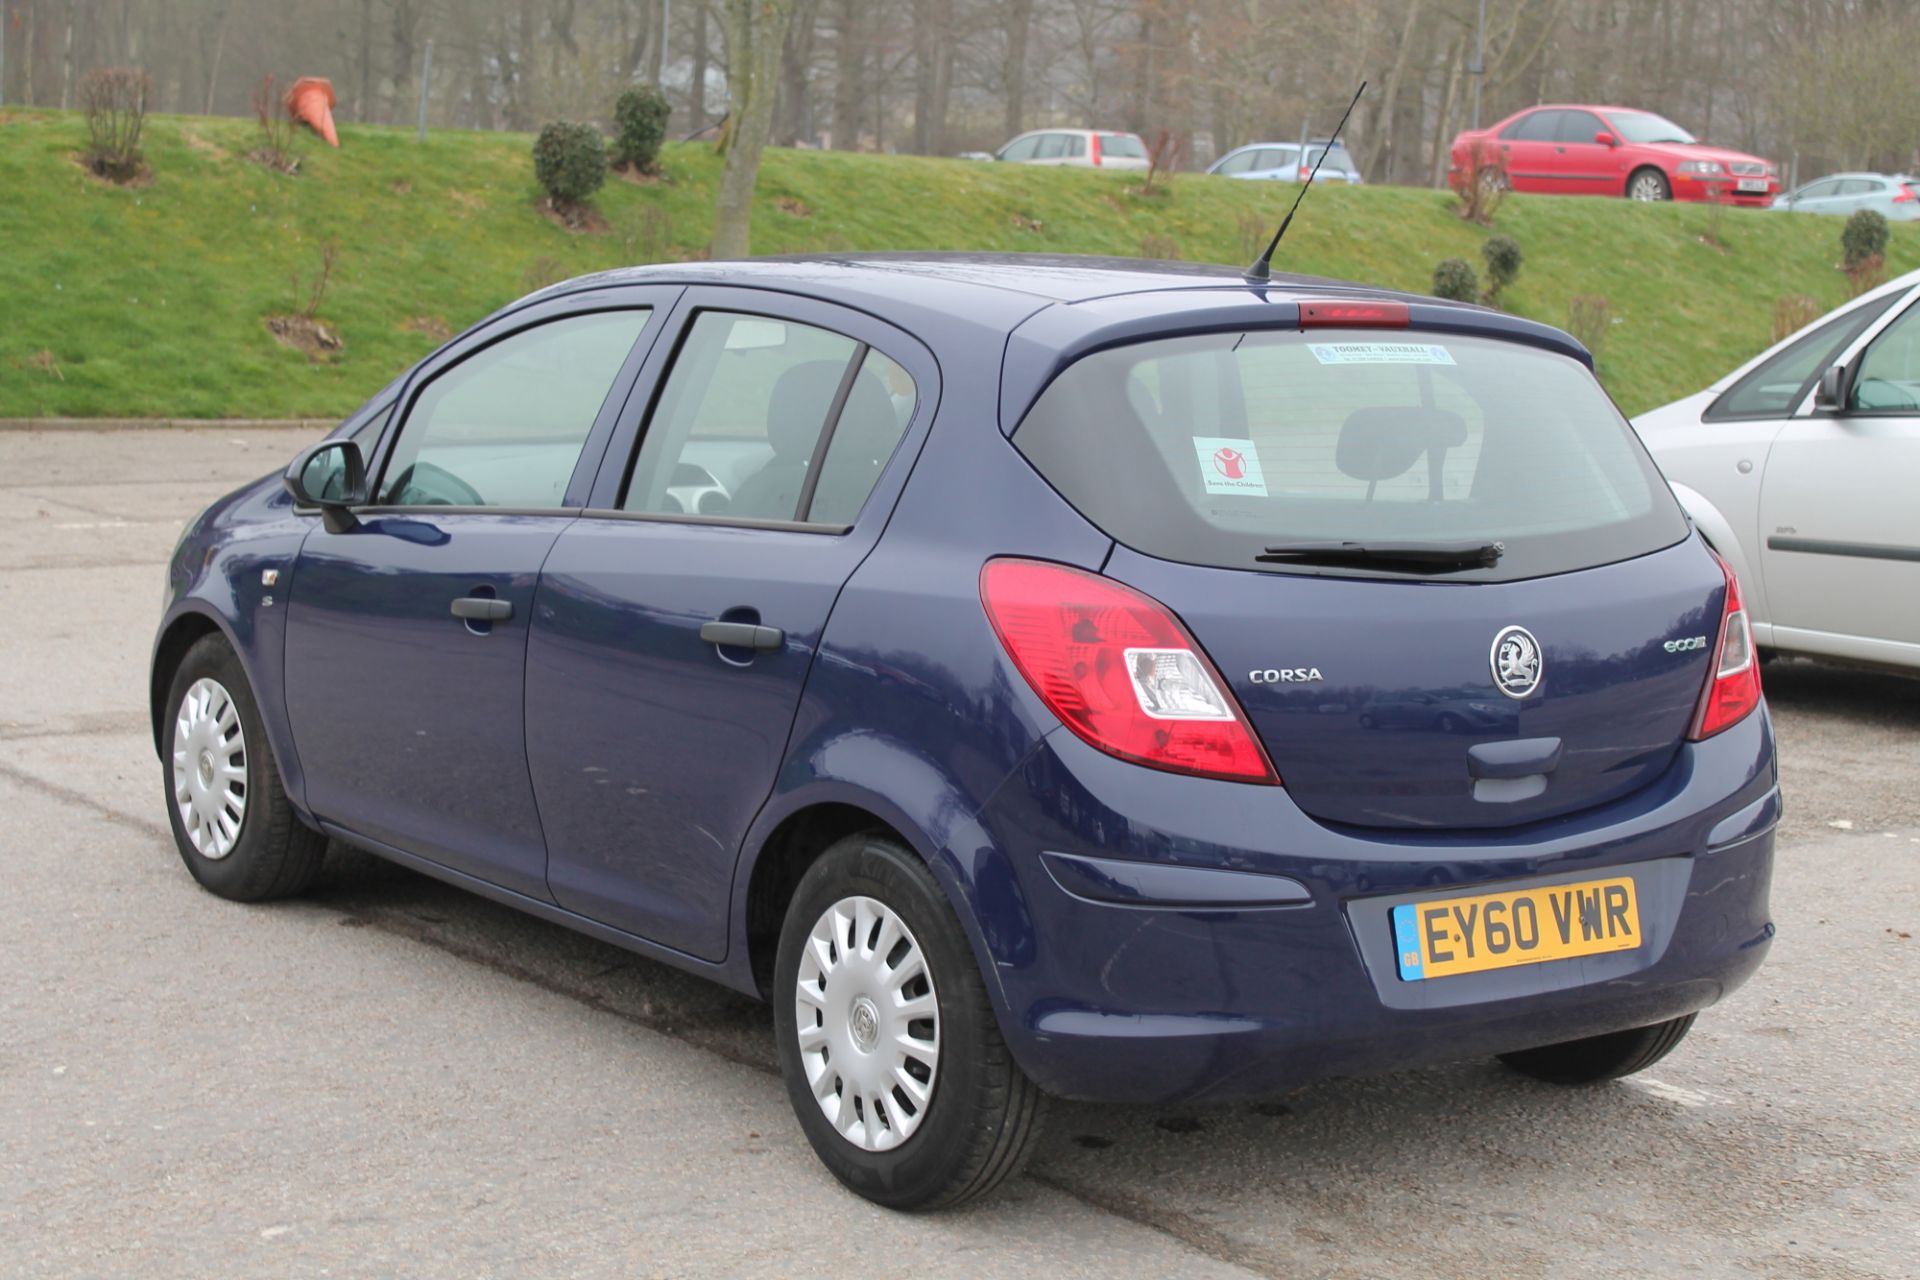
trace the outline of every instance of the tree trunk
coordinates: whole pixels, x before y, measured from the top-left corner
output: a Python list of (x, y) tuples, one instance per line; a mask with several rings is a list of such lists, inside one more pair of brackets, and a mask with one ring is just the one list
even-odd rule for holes
[(835, 90), (832, 121), (832, 145), (839, 150), (855, 150), (859, 149), (863, 107), (865, 103), (866, 25), (864, 21), (866, 10), (865, 0), (839, 0), (835, 23)]
[(920, 154), (939, 154), (945, 151), (945, 131), (953, 55), (952, 0), (915, 0), (913, 7), (915, 66), (915, 101), (913, 149)]
[(708, 122), (706, 93), (709, 59), (708, 5), (706, 0), (693, 0), (694, 7), (690, 116), (691, 131), (700, 129)]
[(723, 0), (732, 129), (719, 189), (711, 253), (713, 258), (740, 258), (750, 254), (751, 207), (761, 156), (771, 130), (781, 60), (792, 0)]
[(1022, 132), (1025, 115), (1025, 98), (1028, 48), (1033, 0), (1008, 0), (1006, 15), (1007, 31), (1006, 55), (1003, 69), (1004, 135), (1010, 139)]
[(810, 81), (818, 0), (794, 0), (782, 57), (782, 88), (779, 109), (780, 126), (779, 137), (788, 146), (804, 140), (811, 143), (814, 132), (813, 105), (810, 90)]

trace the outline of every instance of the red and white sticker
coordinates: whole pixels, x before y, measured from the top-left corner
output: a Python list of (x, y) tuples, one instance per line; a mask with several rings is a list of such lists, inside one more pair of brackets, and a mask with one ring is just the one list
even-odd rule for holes
[(1212, 437), (1193, 437), (1203, 485), (1206, 493), (1266, 497), (1267, 491), (1256, 447), (1251, 439)]

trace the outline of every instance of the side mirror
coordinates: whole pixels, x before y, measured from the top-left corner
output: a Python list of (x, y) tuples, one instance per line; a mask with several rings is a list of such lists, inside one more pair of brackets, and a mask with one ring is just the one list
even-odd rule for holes
[(1613, 134), (1603, 130), (1596, 133), (1593, 139), (1595, 143), (1611, 147), (1619, 146), (1619, 139)]
[(1834, 413), (1844, 413), (1846, 408), (1848, 370), (1843, 366), (1836, 365), (1826, 368), (1822, 373), (1815, 392), (1814, 409)]
[(296, 457), (283, 475), (283, 484), (298, 506), (319, 509), (328, 532), (345, 533), (358, 525), (351, 508), (368, 502), (365, 466), (358, 444), (351, 440), (330, 440), (311, 447)]

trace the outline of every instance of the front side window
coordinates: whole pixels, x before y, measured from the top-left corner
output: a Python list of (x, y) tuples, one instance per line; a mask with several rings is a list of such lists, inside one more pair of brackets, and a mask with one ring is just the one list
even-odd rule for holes
[(567, 316), (512, 334), (439, 374), (416, 397), (387, 462), (378, 500), (382, 505), (439, 505), (538, 508), (560, 507), (588, 434), (651, 312), (644, 308)]
[(1256, 158), (1263, 153), (1251, 149), (1231, 155), (1221, 162), (1216, 172), (1229, 175), (1248, 172), (1252, 169)]
[(1260, 331), (1145, 342), (1087, 356), (1054, 380), (1013, 436), (1016, 447), (1081, 513), (1112, 537), (1150, 555), (1190, 563), (1257, 570), (1266, 547), (1331, 542), (1410, 543), (1502, 542), (1505, 551), (1495, 566), (1449, 575), (1462, 580), (1504, 580), (1570, 571), (1651, 552), (1686, 536), (1685, 520), (1653, 465), (1588, 370), (1573, 359), (1490, 338), (1455, 335)]
[(1609, 132), (1599, 117), (1584, 111), (1568, 111), (1563, 113), (1557, 132), (1558, 140), (1563, 143), (1595, 144), (1597, 135), (1602, 132)]
[(846, 336), (798, 322), (712, 310), (699, 315), (689, 329), (646, 430), (620, 507), (636, 513), (705, 515), (740, 520), (851, 524), (911, 418), (917, 394), (912, 380), (896, 362)]
[(1704, 421), (1787, 417), (1804, 398), (1824, 371), (1867, 326), (1890, 306), (1898, 295), (1892, 294), (1829, 320), (1751, 370), (1717, 399), (1703, 414)]
[(1615, 131), (1629, 144), (1647, 144), (1666, 143), (1691, 144), (1698, 140), (1689, 132), (1671, 121), (1650, 112), (1620, 111), (1611, 114), (1610, 119)]
[(1859, 411), (1901, 414), (1920, 412), (1920, 305), (1916, 305), (1895, 319), (1866, 349), (1852, 387), (1851, 407)]
[(1035, 135), (1018, 139), (1006, 146), (999, 156), (1003, 161), (1018, 162), (1032, 159), (1040, 141), (1039, 136)]

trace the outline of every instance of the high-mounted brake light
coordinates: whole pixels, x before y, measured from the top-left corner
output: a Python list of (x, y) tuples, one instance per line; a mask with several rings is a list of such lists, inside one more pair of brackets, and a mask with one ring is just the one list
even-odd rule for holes
[(1346, 328), (1408, 328), (1410, 321), (1408, 304), (1399, 302), (1320, 301), (1300, 303), (1300, 329), (1335, 327)]
[(1758, 663), (1737, 579), (1726, 562), (1714, 553), (1726, 581), (1725, 607), (1711, 675), (1696, 713), (1691, 739), (1699, 742), (1736, 724), (1760, 704), (1762, 693)]
[(1150, 597), (1097, 574), (1046, 562), (1007, 558), (988, 561), (980, 576), (981, 601), (998, 638), (1025, 679), (1063, 724), (1095, 748), (1121, 759), (1172, 772), (1269, 785), (1280, 781), (1230, 690), (1176, 616)]

